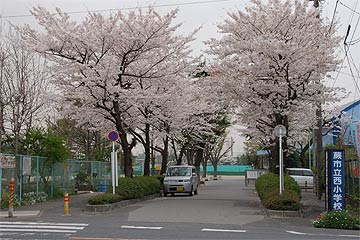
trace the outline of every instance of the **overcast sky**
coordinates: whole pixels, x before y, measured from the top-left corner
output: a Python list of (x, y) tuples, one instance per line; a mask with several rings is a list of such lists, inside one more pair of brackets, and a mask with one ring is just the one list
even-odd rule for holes
[[(205, 48), (203, 41), (207, 40), (212, 37), (219, 37), (216, 26), (223, 21), (229, 11), (244, 10), (244, 6), (249, 6), (251, 0), (159, 0), (155, 1), (143, 0), (0, 0), (0, 13), (3, 22), (10, 22), (16, 25), (28, 23), (35, 27), (36, 23), (33, 17), (29, 15), (29, 11), (32, 7), (37, 6), (45, 7), (53, 11), (57, 7), (61, 8), (64, 12), (69, 12), (72, 19), (80, 20), (86, 15), (86, 11), (92, 11), (105, 10), (101, 13), (108, 14), (113, 9), (122, 9), (127, 12), (129, 8), (146, 7), (150, 4), (154, 5), (161, 14), (167, 12), (171, 9), (178, 8), (179, 12), (176, 22), (182, 23), (181, 32), (188, 33), (198, 27), (202, 27), (195, 42), (192, 44), (194, 55), (200, 55)], [(360, 77), (359, 72), (360, 66), (360, 41), (350, 47), (348, 57), (350, 62), (353, 62), (351, 69), (345, 56), (343, 45), (339, 47), (338, 55), (340, 60), (345, 59), (344, 63), (340, 72), (330, 74), (337, 80), (331, 79), (326, 80), (327, 86), (334, 86), (343, 87), (351, 92), (350, 97), (341, 102), (341, 104), (360, 98), (360, 90), (357, 91), (356, 82), (360, 88)], [(347, 41), (353, 40), (355, 42), (360, 39), (360, 1), (358, 0), (339, 0), (337, 6), (335, 16), (340, 24), (338, 31), (339, 36), (345, 37), (347, 28), (350, 23), (351, 30)], [(322, 15), (331, 20), (333, 15), (337, 0), (324, 0), (321, 5), (323, 10)], [(242, 146), (238, 145), (234, 150), (235, 155), (241, 150)]]

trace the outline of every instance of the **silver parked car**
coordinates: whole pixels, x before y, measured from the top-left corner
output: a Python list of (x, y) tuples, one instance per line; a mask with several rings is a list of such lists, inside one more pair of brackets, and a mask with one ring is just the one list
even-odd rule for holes
[(198, 177), (196, 173), (196, 170), (194, 166), (187, 166), (189, 165), (184, 166), (180, 165), (181, 166), (174, 166), (168, 167), (164, 180), (164, 197), (165, 195), (166, 197), (169, 192), (172, 196), (176, 193), (188, 193), (191, 197), (193, 194), (193, 192), (196, 196), (198, 193)]

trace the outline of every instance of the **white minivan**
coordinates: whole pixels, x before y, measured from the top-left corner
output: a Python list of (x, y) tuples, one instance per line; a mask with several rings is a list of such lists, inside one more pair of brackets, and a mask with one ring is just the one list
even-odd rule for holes
[(167, 195), (169, 192), (172, 196), (176, 193), (186, 193), (192, 196), (193, 194), (197, 195), (198, 193), (198, 178), (196, 172), (196, 170), (194, 166), (182, 165), (178, 166), (174, 166), (168, 167), (163, 183), (164, 183), (164, 196), (168, 196)]
[(311, 169), (303, 168), (286, 168), (286, 173), (292, 177), (298, 184), (301, 188), (313, 188), (314, 184), (314, 178), (313, 173)]

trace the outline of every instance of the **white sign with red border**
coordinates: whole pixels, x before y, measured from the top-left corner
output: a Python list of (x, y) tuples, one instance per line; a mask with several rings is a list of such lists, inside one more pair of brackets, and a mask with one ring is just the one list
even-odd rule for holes
[(16, 160), (15, 162), (15, 157), (13, 156), (5, 156), (0, 154), (0, 168), (15, 168)]

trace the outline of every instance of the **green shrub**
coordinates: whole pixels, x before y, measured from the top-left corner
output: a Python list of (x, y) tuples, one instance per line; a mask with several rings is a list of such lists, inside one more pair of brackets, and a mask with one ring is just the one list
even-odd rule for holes
[(314, 221), (313, 222), (314, 227), (319, 228), (326, 228), (345, 229), (358, 229), (359, 221), (360, 220), (353, 217), (346, 211), (338, 211), (332, 210), (334, 211), (325, 212), (318, 216), (316, 220)]
[(279, 188), (279, 176), (275, 174), (271, 173), (265, 173), (267, 174), (263, 174), (256, 180), (255, 185), (256, 190), (261, 200), (263, 201), (264, 197), (265, 197), (266, 193), (271, 192), (273, 189), (278, 188)]
[(149, 195), (157, 193), (159, 193), (162, 188), (161, 184), (157, 177), (155, 176), (138, 176), (140, 177), (128, 178), (119, 178), (119, 185), (116, 189), (116, 193), (120, 195), (123, 199), (127, 199), (140, 198)]
[(275, 174), (271, 173), (261, 175), (256, 181), (255, 184), (256, 189), (261, 200), (265, 208), (276, 210), (299, 210), (301, 207), (300, 201), (301, 197), (301, 189), (296, 182), (292, 177), (286, 175), (284, 178), (284, 191), (282, 195), (279, 194), (279, 176)]
[(88, 203), (92, 205), (96, 205), (109, 204), (121, 201), (122, 199), (120, 195), (108, 193), (104, 193), (90, 198), (88, 201)]
[(116, 193), (114, 196), (111, 192), (113, 187), (109, 186), (107, 193), (100, 195), (94, 197), (89, 200), (89, 204), (102, 204), (111, 203), (110, 200), (115, 202), (123, 200), (130, 199), (141, 198), (148, 195), (159, 193), (162, 188), (161, 182), (159, 180), (156, 176), (138, 176), (140, 177), (128, 178), (119, 178), (118, 187), (116, 187)]
[(299, 185), (297, 183), (291, 176), (287, 175), (285, 175), (284, 180), (284, 189), (287, 190), (285, 189), (291, 190), (296, 192), (300, 198), (301, 200), (301, 189)]
[[(279, 176), (273, 173), (265, 173), (267, 174), (263, 174), (256, 180), (255, 184), (256, 190), (261, 200), (263, 201), (265, 197), (269, 192), (273, 192), (276, 188), (279, 192)], [(284, 190), (290, 190), (295, 191), (298, 195), (300, 199), (301, 197), (301, 189), (295, 180), (291, 177), (287, 175), (285, 175), (284, 180)]]
[(40, 192), (37, 194), (34, 192), (23, 193), (22, 199), (20, 203), (21, 206), (35, 205), (33, 204), (37, 203), (44, 202), (48, 200), (48, 195), (44, 192)]
[(156, 178), (160, 181), (161, 185), (162, 186), (163, 186), (163, 182), (165, 177), (164, 175), (157, 175)]
[(276, 189), (272, 191), (268, 193), (267, 193), (263, 201), (263, 204), (265, 208), (275, 210), (297, 210), (301, 209), (300, 198), (297, 192), (288, 189), (283, 192), (281, 196), (278, 189)]

